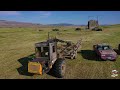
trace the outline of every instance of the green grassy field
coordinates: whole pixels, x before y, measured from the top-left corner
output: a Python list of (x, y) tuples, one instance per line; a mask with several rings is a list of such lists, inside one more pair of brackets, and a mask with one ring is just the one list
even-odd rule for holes
[[(77, 59), (73, 60), (66, 59), (66, 73), (64, 78), (62, 79), (120, 79), (120, 74), (116, 77), (111, 77), (111, 72), (114, 68), (115, 69), (120, 72), (120, 55), (115, 62), (109, 61), (96, 61), (96, 59), (94, 57), (94, 53), (92, 52), (92, 48), (93, 44), (102, 43), (107, 43), (111, 45), (114, 49), (118, 49), (118, 45), (120, 42), (120, 25), (115, 25), (117, 26), (108, 26), (104, 28), (104, 31), (100, 32), (85, 30), (79, 31), (75, 31), (74, 28), (70, 27), (63, 27), (59, 35), (57, 35), (58, 38), (66, 40), (70, 40), (74, 42), (78, 42), (76, 41), (82, 38), (82, 46), (81, 51), (79, 50)], [(26, 70), (27, 66), (27, 62), (31, 59), (30, 55), (34, 54), (34, 44), (37, 42), (39, 42), (47, 40), (47, 33), (53, 29), (49, 28), (41, 28), (39, 29), (44, 31), (38, 31), (38, 29), (32, 28), (0, 28), (0, 79), (55, 79), (57, 78), (53, 76), (48, 74), (40, 75), (32, 75), (28, 74)], [(51, 36), (56, 36), (56, 33), (52, 31)]]

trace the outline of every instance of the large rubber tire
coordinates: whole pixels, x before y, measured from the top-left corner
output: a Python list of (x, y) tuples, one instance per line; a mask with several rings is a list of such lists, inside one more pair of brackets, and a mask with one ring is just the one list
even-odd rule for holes
[(74, 57), (75, 60), (77, 57), (77, 52)]
[(115, 62), (116, 60), (115, 58), (114, 60), (110, 60), (110, 61)]
[(65, 73), (66, 66), (65, 61), (64, 59), (57, 59), (53, 66), (53, 71), (55, 76), (59, 78), (63, 78)]

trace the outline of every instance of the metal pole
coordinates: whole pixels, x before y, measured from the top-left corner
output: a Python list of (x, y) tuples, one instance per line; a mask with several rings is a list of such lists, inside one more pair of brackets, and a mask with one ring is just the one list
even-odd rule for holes
[(97, 22), (98, 20), (98, 15), (97, 17)]
[(97, 15), (97, 20), (99, 24), (99, 17), (104, 15)]
[(98, 22), (99, 24), (98, 19), (98, 15), (96, 16), (97, 18), (97, 25), (98, 27)]
[(94, 16), (88, 16), (88, 20), (89, 22), (89, 18)]

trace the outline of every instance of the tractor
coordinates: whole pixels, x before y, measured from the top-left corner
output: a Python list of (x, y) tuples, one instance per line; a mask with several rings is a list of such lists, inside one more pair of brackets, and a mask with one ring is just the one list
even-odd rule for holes
[[(28, 62), (28, 72), (31, 73), (38, 74), (43, 75), (41, 74), (47, 73), (52, 69), (53, 72), (56, 77), (60, 78), (64, 77), (65, 73), (66, 66), (65, 59), (66, 56), (72, 57), (74, 57), (70, 59), (72, 59), (76, 56), (79, 45), (80, 47), (80, 42), (79, 40), (75, 46), (75, 44), (71, 45), (73, 44), (69, 41), (65, 41), (55, 38), (51, 38), (53, 39), (48, 39), (47, 41), (43, 42), (35, 43), (35, 58), (31, 61)], [(59, 52), (58, 48), (58, 42), (65, 43), (66, 43), (66, 46), (63, 46), (66, 48), (61, 48)], [(67, 48), (67, 47), (71, 47), (71, 51), (67, 51), (70, 52), (69, 55), (65, 53)]]

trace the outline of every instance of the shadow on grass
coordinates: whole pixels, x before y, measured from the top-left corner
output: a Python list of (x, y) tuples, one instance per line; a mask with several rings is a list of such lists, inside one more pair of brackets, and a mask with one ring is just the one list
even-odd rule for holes
[(58, 79), (63, 78), (58, 76), (57, 76), (55, 72), (55, 68), (53, 64), (53, 68), (51, 68), (49, 72), (46, 73), (46, 74), (56, 78), (60, 78)]
[(22, 58), (21, 57), (18, 61), (23, 65), (21, 67), (17, 68), (17, 70), (20, 75), (33, 76), (33, 74), (29, 73), (27, 69), (28, 69), (28, 62), (31, 61), (35, 54), (32, 54), (26, 57)]
[[(35, 54), (32, 54), (26, 57), (20, 58), (18, 61), (22, 66), (18, 68), (17, 69), (18, 73), (21, 75), (29, 76), (33, 76), (34, 74), (28, 72), (28, 62), (31, 61)], [(52, 68), (49, 72), (46, 73), (49, 75), (55, 77), (53, 70)]]
[(77, 52), (81, 54), (84, 59), (96, 61), (98, 60), (96, 54), (93, 50), (82, 50), (79, 52)]
[(119, 55), (120, 55), (120, 50), (116, 49), (114, 49), (115, 52)]
[(53, 68), (51, 68), (49, 72), (46, 73), (51, 76), (58, 78), (56, 77), (58, 76), (55, 76)]

